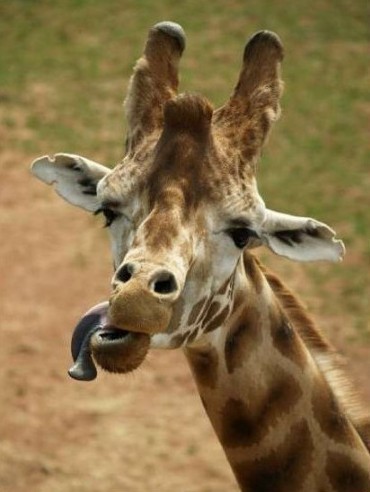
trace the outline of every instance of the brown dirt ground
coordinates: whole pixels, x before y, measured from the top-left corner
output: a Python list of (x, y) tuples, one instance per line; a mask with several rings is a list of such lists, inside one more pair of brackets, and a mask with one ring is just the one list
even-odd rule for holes
[[(139, 371), (127, 377), (118, 377), (100, 373), (96, 381), (89, 383), (78, 383), (68, 378), (66, 371), (70, 365), (69, 342), (72, 329), (81, 314), (95, 303), (107, 297), (111, 272), (110, 252), (105, 235), (91, 217), (65, 204), (28, 174), (28, 157), (19, 152), (4, 153), (0, 154), (1, 189), (0, 194), (0, 222), (1, 230), (0, 253), (1, 312), (0, 379), (1, 403), (0, 434), (0, 491), (5, 492), (104, 492), (108, 491), (147, 492), (159, 491), (206, 492), (236, 491), (237, 487), (219, 445), (205, 416), (183, 356), (179, 351), (153, 352)], [(351, 360), (351, 370), (360, 382), (360, 389), (369, 403), (370, 393), (366, 386), (369, 366), (368, 351), (357, 344), (347, 345), (346, 328), (334, 334), (335, 320), (319, 316), (339, 346)], [(298, 269), (290, 282), (293, 287), (302, 283)]]

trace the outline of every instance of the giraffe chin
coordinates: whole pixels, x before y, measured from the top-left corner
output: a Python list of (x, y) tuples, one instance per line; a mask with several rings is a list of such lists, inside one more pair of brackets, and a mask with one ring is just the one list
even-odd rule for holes
[(146, 356), (150, 345), (150, 335), (138, 332), (131, 332), (115, 326), (109, 323), (107, 318), (108, 302), (104, 302), (95, 306), (91, 309), (81, 318), (74, 331), (71, 343), (71, 348), (74, 364), (68, 372), (71, 377), (78, 380), (87, 381), (95, 379), (97, 375), (95, 362), (103, 369), (110, 372), (121, 373), (126, 373), (134, 370), (142, 363)]

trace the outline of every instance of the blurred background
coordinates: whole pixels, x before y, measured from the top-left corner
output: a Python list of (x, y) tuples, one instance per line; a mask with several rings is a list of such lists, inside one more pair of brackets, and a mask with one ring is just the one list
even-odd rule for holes
[(331, 225), (348, 246), (343, 264), (295, 264), (262, 252), (262, 257), (298, 293), (322, 329), (349, 361), (349, 369), (366, 404), (370, 404), (369, 372), (370, 366), (370, 278), (369, 67), (369, 6), (366, 0), (312, 0), (308, 2), (253, 0), (184, 0), (180, 1), (119, 0), (15, 0), (0, 3), (0, 321), (0, 403), (0, 490), (4, 492), (66, 492), (145, 491), (217, 492), (238, 490), (201, 405), (181, 351), (153, 352), (139, 371), (125, 378), (100, 374), (95, 382), (83, 384), (69, 379), (66, 372), (70, 364), (69, 344), (73, 326), (84, 311), (108, 295), (111, 273), (111, 259), (106, 231), (101, 228), (102, 221), (64, 203), (54, 192), (31, 177), (27, 169), (36, 156), (63, 151), (81, 154), (111, 166), (122, 158), (124, 135), (123, 98), (134, 62), (140, 56), (148, 29), (159, 20), (173, 20), (183, 25), (189, 40), (181, 63), (181, 90), (203, 92), (217, 107), (226, 100), (238, 77), (244, 43), (251, 34), (260, 29), (276, 30), (285, 45), (283, 112), (261, 160), (258, 179), (261, 193), (270, 208), (298, 215), (313, 216)]

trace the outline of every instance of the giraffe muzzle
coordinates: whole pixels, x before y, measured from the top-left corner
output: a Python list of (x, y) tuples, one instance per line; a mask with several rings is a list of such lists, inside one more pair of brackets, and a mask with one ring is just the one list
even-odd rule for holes
[(108, 314), (109, 302), (104, 302), (95, 306), (91, 309), (81, 318), (74, 331), (71, 342), (71, 349), (74, 365), (69, 369), (68, 373), (72, 378), (83, 381), (90, 381), (96, 378), (97, 374), (95, 362), (101, 367), (109, 372), (126, 373), (134, 370), (142, 363), (146, 356), (150, 345), (150, 339), (149, 335), (142, 333), (133, 333), (115, 326), (108, 322)]
[[(140, 333), (144, 333), (151, 335), (158, 333), (165, 332), (170, 322), (173, 311), (173, 300), (172, 293), (164, 293), (156, 291), (148, 286), (138, 278), (133, 278), (125, 283), (120, 283), (113, 293), (110, 299), (109, 314), (109, 318), (112, 324), (117, 327), (131, 332)], [(158, 286), (162, 280), (158, 280), (156, 285)], [(167, 279), (162, 282), (167, 284)], [(177, 291), (175, 295), (177, 298)]]

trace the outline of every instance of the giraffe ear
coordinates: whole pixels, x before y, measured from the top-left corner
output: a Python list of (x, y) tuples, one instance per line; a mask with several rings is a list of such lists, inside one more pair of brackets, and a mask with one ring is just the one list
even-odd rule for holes
[(345, 247), (341, 240), (336, 239), (335, 231), (325, 224), (311, 218), (293, 216), (277, 212), (270, 210), (266, 210), (266, 217), (262, 227), (261, 235), (263, 243), (267, 246), (275, 253), (293, 260), (300, 261), (315, 261), (319, 260), (334, 261), (341, 261), (345, 252)]
[(58, 153), (52, 157), (44, 156), (37, 159), (31, 164), (31, 173), (45, 183), (54, 185), (55, 191), (67, 201), (72, 204), (82, 208), (88, 211), (95, 211), (100, 207), (96, 195), (96, 190), (98, 182), (110, 171), (110, 169), (94, 162), (83, 157), (71, 154)]

